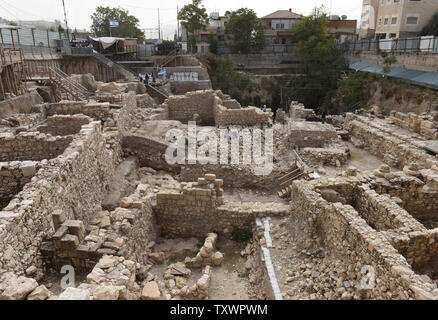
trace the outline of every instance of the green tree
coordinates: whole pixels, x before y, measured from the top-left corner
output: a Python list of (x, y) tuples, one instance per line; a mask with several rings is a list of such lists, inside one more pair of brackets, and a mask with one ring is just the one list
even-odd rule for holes
[(336, 106), (336, 113), (351, 112), (355, 110), (363, 107), (366, 105), (369, 98), (369, 80), (363, 74), (359, 73), (352, 73), (345, 78), (339, 81), (339, 86), (336, 99), (338, 100)]
[(238, 52), (246, 54), (260, 51), (264, 46), (264, 25), (261, 19), (258, 18), (255, 12), (251, 9), (243, 8), (233, 12), (226, 26), (226, 33), (232, 34), (233, 44), (233, 49)]
[[(96, 8), (96, 9), (91, 18), (93, 22), (91, 29), (98, 37), (108, 36), (113, 35), (111, 36), (118, 37), (127, 38), (131, 37), (139, 39), (144, 40), (145, 36), (143, 31), (139, 27), (140, 22), (134, 15), (130, 15), (128, 11), (121, 8), (113, 8), (100, 6)], [(119, 22), (119, 27), (112, 28), (110, 33), (109, 20), (115, 20)]]
[(211, 53), (216, 54), (218, 53), (218, 40), (216, 36), (211, 32), (210, 33), (208, 37), (209, 49), (209, 50)]
[(436, 12), (429, 20), (426, 25), (422, 28), (420, 35), (423, 36), (438, 36), (438, 12)]
[(208, 15), (206, 9), (202, 5), (202, 0), (192, 0), (192, 3), (184, 6), (178, 13), (178, 18), (188, 34), (189, 46), (193, 49), (196, 45), (196, 36), (199, 31), (205, 29), (205, 28), (209, 21)]
[(304, 18), (293, 26), (292, 31), (292, 41), (295, 45), (294, 51), (300, 62), (298, 69), (301, 75), (302, 75), (298, 84), (291, 92), (294, 97), (303, 102), (306, 106), (314, 108), (322, 107), (331, 107), (331, 100), (336, 93), (337, 86), (342, 74), (347, 68), (347, 63), (340, 50), (338, 49), (335, 38), (329, 34), (327, 29), (328, 19), (327, 15), (324, 11), (324, 7), (315, 8), (310, 16)]
[(220, 90), (225, 93), (230, 95), (241, 103), (245, 105), (244, 97), (247, 93), (251, 93), (254, 89), (254, 85), (250, 78), (244, 74), (234, 71), (233, 61), (229, 58), (218, 58), (210, 54), (207, 58), (205, 62), (212, 83), (212, 87), (216, 90)]
[(390, 56), (386, 56), (383, 61), (383, 73), (386, 74), (390, 73), (391, 69), (391, 65), (397, 62), (397, 59), (395, 55), (388, 55)]

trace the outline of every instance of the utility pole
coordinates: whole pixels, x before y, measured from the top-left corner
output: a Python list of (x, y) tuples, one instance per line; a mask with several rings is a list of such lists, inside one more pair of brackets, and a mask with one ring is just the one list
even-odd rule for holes
[(161, 39), (161, 35), (160, 20), (160, 10), (158, 7), (158, 39)]
[(178, 39), (180, 39), (179, 36), (180, 31), (179, 28), (179, 8), (177, 5), (177, 42), (181, 41)]
[(67, 35), (68, 40), (70, 41), (69, 33), (69, 29), (68, 25), (66, 12), (64, 0), (62, 0), (64, 12), (65, 21), (66, 25)]

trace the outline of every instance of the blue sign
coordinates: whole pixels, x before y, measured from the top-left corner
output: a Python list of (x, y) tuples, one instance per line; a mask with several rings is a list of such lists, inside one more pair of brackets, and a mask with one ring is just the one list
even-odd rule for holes
[(109, 23), (110, 27), (119, 27), (119, 22), (116, 20), (109, 20)]

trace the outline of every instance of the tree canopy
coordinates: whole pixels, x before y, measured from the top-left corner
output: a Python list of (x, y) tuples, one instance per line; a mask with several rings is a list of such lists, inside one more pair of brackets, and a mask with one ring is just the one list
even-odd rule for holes
[(329, 106), (331, 99), (335, 94), (338, 82), (341, 77), (343, 71), (347, 69), (347, 63), (341, 52), (337, 47), (335, 38), (328, 33), (328, 19), (327, 15), (324, 11), (324, 7), (315, 8), (311, 15), (304, 18), (294, 25), (292, 29), (292, 42), (295, 46), (294, 52), (300, 61), (299, 71), (302, 75), (301, 80), (296, 87), (292, 89), (292, 95), (300, 100), (307, 106), (315, 108), (323, 106)]
[(426, 25), (422, 28), (421, 32), (421, 36), (438, 36), (438, 12), (436, 12), (430, 19)]
[[(134, 15), (130, 15), (128, 11), (121, 8), (114, 8), (99, 6), (96, 10), (91, 17), (93, 23), (90, 29), (99, 37), (108, 36), (112, 35), (114, 37), (128, 38), (130, 37), (144, 40), (145, 36), (144, 33), (139, 27), (140, 22)], [(112, 28), (110, 33), (109, 20), (117, 20), (119, 23), (119, 27)]]
[(226, 26), (226, 32), (232, 35), (233, 41), (233, 49), (238, 52), (246, 54), (259, 51), (264, 47), (264, 31), (265, 29), (262, 20), (258, 18), (255, 12), (251, 9), (246, 8), (242, 8), (233, 12)]
[(192, 3), (184, 6), (178, 13), (178, 17), (180, 21), (182, 26), (186, 29), (188, 33), (196, 33), (197, 31), (204, 30), (209, 21), (208, 15), (206, 9), (202, 5), (202, 0), (192, 0)]

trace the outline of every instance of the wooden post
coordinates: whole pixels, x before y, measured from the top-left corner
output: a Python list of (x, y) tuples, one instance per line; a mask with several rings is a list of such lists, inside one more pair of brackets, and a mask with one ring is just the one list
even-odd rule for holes
[(11, 37), (11, 39), (12, 43), (14, 49), (15, 47), (15, 45), (13, 33), (13, 29), (10, 29)]

